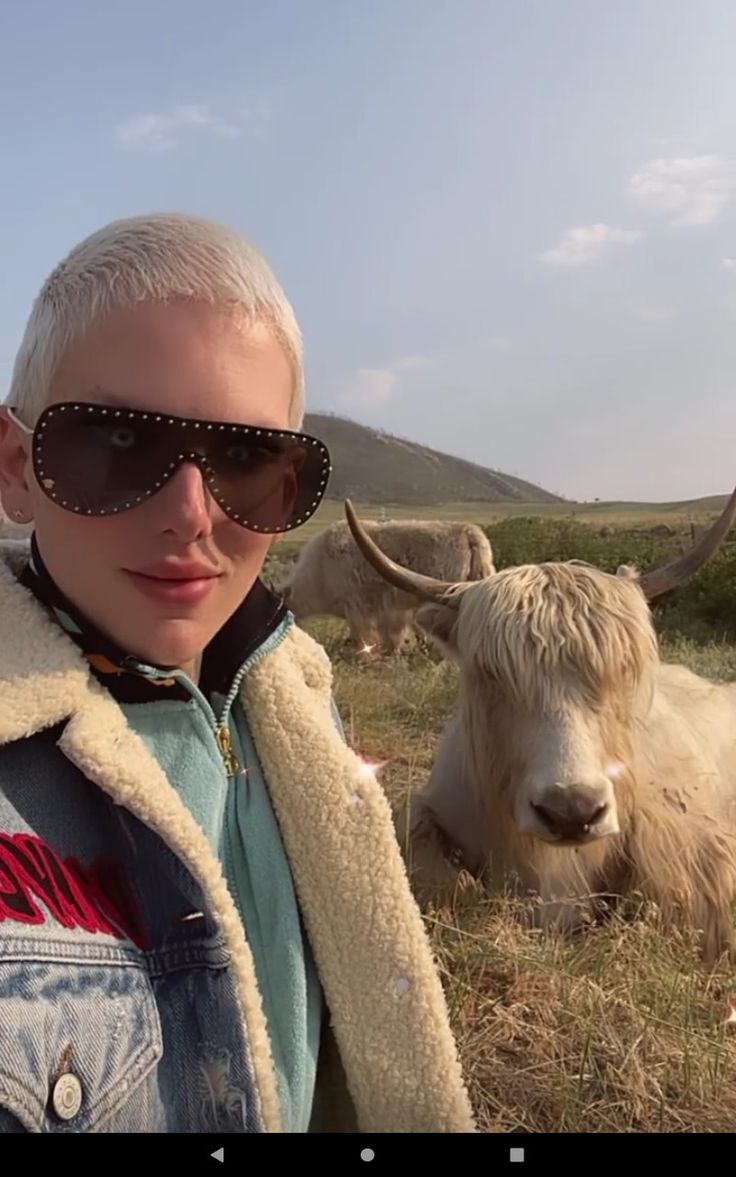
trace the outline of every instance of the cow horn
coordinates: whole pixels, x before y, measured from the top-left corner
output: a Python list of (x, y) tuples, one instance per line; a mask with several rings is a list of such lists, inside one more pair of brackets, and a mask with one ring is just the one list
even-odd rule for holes
[(721, 515), (692, 549), (677, 559), (659, 568), (651, 570), (639, 576), (638, 582), (647, 599), (651, 600), (682, 583), (697, 572), (714, 554), (728, 533), (736, 518), (736, 488)]
[[(444, 582), (403, 567), (396, 563), (385, 554), (367, 533), (359, 521), (350, 500), (345, 499), (345, 508), (348, 524), (358, 547), (366, 559), (384, 579), (401, 589), (424, 600), (437, 600), (458, 587), (454, 582)], [(454, 604), (451, 599), (445, 603)]]

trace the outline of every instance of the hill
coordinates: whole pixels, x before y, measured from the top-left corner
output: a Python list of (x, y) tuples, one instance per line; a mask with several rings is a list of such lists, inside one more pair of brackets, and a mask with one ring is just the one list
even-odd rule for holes
[(456, 502), (511, 503), (561, 503), (562, 498), (537, 486), (514, 477), (388, 434), (331, 414), (310, 413), (305, 416), (304, 429), (320, 437), (331, 451), (333, 470), (327, 498), (341, 500), (347, 497), (363, 504), (386, 504), (427, 505)]

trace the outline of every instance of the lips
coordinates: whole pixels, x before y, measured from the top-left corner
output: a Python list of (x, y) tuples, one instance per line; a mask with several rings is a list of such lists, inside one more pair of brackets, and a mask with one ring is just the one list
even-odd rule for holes
[(143, 576), (151, 579), (165, 581), (178, 581), (197, 580), (215, 578), (218, 574), (208, 566), (192, 563), (183, 563), (175, 564), (171, 563), (148, 566), (138, 570), (134, 570), (134, 575)]
[(219, 575), (200, 565), (160, 565), (137, 571), (129, 571), (128, 575), (138, 590), (148, 597), (166, 603), (194, 604), (204, 599), (211, 591)]

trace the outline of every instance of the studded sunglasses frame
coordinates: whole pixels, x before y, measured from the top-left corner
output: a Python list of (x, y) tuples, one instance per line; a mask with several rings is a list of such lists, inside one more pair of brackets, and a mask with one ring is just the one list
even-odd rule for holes
[[(42, 412), (34, 429), (19, 419), (13, 408), (7, 408), (8, 417), (33, 439), (32, 456), (34, 471), (42, 490), (56, 505), (75, 513), (98, 517), (123, 513), (148, 500), (162, 488), (183, 461), (193, 461), (199, 466), (214, 499), (227, 515), (246, 529), (268, 534), (288, 531), (300, 526), (312, 516), (324, 497), (332, 468), (329, 451), (324, 443), (315, 437), (298, 431), (271, 429), (235, 423), (222, 423), (139, 410), (120, 409), (86, 402), (66, 402), (50, 406)], [(43, 466), (43, 448), (45, 432), (55, 417), (62, 413), (82, 413), (87, 411), (122, 422), (149, 420), (156, 424), (176, 425), (205, 432), (231, 432), (238, 436), (268, 439), (285, 439), (317, 450), (321, 460), (319, 482), (310, 505), (285, 525), (277, 528), (261, 526), (244, 517), (244, 512), (235, 510), (226, 500), (214, 480), (216, 476), (206, 457), (194, 450), (180, 450), (151, 489), (113, 508), (87, 509), (69, 503), (53, 490), (54, 481), (46, 476)]]

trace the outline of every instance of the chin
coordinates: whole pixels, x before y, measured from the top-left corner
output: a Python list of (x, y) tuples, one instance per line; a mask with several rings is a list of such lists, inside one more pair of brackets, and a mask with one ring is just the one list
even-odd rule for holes
[(135, 649), (142, 660), (147, 660), (154, 664), (169, 666), (181, 666), (191, 661), (199, 656), (217, 631), (218, 626), (208, 627), (193, 621), (179, 620), (175, 621), (159, 621), (147, 641), (146, 635), (139, 630), (136, 636)]

